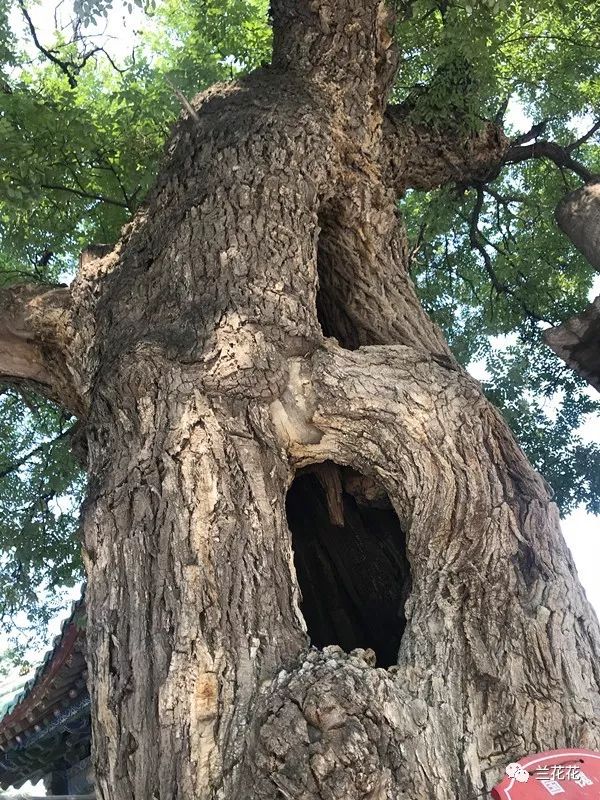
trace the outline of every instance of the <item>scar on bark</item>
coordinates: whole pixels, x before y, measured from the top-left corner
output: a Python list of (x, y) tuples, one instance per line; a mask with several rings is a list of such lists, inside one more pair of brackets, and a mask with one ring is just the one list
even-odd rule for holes
[(288, 525), (291, 531), (296, 571), (302, 597), (301, 608), (312, 644), (319, 648), (337, 644), (349, 652), (358, 648), (374, 650), (379, 668), (395, 665), (406, 622), (404, 608), (411, 586), (410, 569), (406, 554), (405, 535), (385, 490), (375, 481), (353, 470), (328, 461), (299, 470), (288, 492), (286, 506)]

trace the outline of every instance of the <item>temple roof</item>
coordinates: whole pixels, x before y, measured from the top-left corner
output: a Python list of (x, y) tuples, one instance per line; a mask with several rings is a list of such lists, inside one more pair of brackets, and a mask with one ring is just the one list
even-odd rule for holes
[(86, 686), (87, 670), (85, 660), (85, 613), (83, 597), (73, 604), (71, 613), (62, 625), (60, 633), (32, 677), (24, 682), (14, 681), (14, 694), (10, 696), (9, 687), (5, 687), (0, 699), (0, 789), (12, 785), (19, 786), (27, 780), (35, 781), (55, 769), (63, 769), (87, 756), (90, 740), (89, 697)]

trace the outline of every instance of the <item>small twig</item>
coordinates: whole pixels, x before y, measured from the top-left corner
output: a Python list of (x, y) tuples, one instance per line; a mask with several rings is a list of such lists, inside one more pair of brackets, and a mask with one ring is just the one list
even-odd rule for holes
[(469, 221), (469, 238), (471, 245), (478, 251), (482, 258), (484, 266), (493, 287), (497, 293), (509, 296), (516, 300), (528, 317), (536, 322), (545, 322), (551, 325), (550, 321), (541, 317), (526, 304), (509, 285), (501, 281), (496, 272), (486, 245), (493, 247), (497, 252), (501, 252), (497, 246), (485, 238), (478, 225), (484, 202), (484, 194), (482, 186), (476, 186), (477, 197)]
[[(28, 27), (35, 46), (45, 57), (53, 63), (66, 75), (69, 84), (71, 88), (77, 87), (77, 80), (75, 76), (82, 70), (90, 59), (96, 54), (101, 53), (105, 56), (111, 65), (117, 72), (122, 73), (127, 71), (127, 67), (122, 68), (118, 67), (114, 60), (104, 47), (94, 47), (81, 55), (81, 59), (79, 63), (72, 61), (64, 61), (56, 55), (57, 50), (68, 45), (63, 45), (50, 49), (44, 46), (39, 39), (37, 32), (32, 19), (25, 5), (24, 0), (18, 0), (19, 5)], [(79, 31), (76, 26), (74, 29), (74, 42), (79, 37), (83, 42), (83, 37), (80, 37)]]
[(486, 271), (494, 287), (498, 293), (508, 293), (508, 287), (498, 277), (494, 269), (491, 258), (487, 250), (483, 240), (483, 236), (478, 226), (480, 216), (483, 209), (484, 198), (484, 194), (481, 187), (476, 187), (477, 194), (475, 204), (472, 211), (469, 223), (469, 238), (471, 246), (479, 252), (482, 257)]
[(57, 65), (62, 72), (67, 76), (70, 87), (75, 88), (77, 84), (75, 77), (71, 73), (69, 67), (70, 65), (55, 56), (53, 51), (46, 48), (42, 45), (38, 38), (36, 29), (30, 16), (26, 8), (23, 0), (18, 0), (19, 5), (29, 28), (34, 44), (38, 50), (52, 62)]
[(583, 144), (593, 137), (596, 132), (600, 130), (600, 118), (593, 126), (589, 131), (576, 140), (570, 144), (565, 148), (569, 152), (570, 152), (578, 148)]
[(497, 125), (501, 125), (504, 119), (510, 100), (510, 94), (505, 97), (505, 98), (501, 103), (494, 117), (494, 121)]
[(183, 93), (175, 86), (167, 76), (164, 77), (166, 81), (177, 98), (193, 120), (196, 124), (200, 124), (200, 119), (197, 113)]
[(70, 187), (52, 184), (41, 184), (42, 189), (67, 192), (83, 198), (97, 201), (124, 208), (130, 211), (128, 204), (124, 202), (111, 198), (108, 198), (103, 196), (90, 193)]
[(0, 470), (0, 479), (4, 478), (22, 466), (33, 457), (58, 442), (70, 435), (73, 430), (73, 426), (58, 434), (54, 439), (47, 442), (44, 442), (26, 454), (9, 465)]
[(424, 240), (424, 237), (427, 225), (427, 223), (424, 219), (419, 226), (419, 230), (416, 241), (411, 248), (408, 256), (408, 260), (410, 266), (415, 259), (420, 250)]

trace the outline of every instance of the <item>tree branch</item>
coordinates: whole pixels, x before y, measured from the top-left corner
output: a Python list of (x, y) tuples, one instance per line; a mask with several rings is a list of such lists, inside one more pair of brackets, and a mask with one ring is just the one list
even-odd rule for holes
[(381, 163), (384, 182), (401, 194), (409, 188), (429, 190), (451, 182), (466, 185), (484, 180), (502, 159), (508, 147), (508, 141), (499, 126), (487, 121), (477, 133), (468, 134), (456, 127), (452, 129), (447, 126), (429, 126), (412, 122), (405, 105), (389, 105), (385, 112), (381, 153)]
[(516, 137), (511, 143), (511, 146), (522, 145), (529, 143), (533, 140), (537, 140), (545, 131), (549, 122), (550, 122), (552, 118), (546, 118), (533, 125), (529, 131)]
[(566, 146), (545, 140), (527, 141), (540, 135), (549, 120), (544, 120), (510, 143), (498, 123), (486, 122), (480, 131), (470, 135), (460, 131), (456, 124), (431, 126), (411, 122), (415, 100), (386, 108), (383, 129), (382, 156), (382, 169), (386, 183), (402, 193), (409, 188), (428, 190), (453, 182), (463, 186), (478, 185), (495, 180), (505, 165), (521, 163), (531, 159), (548, 159), (562, 169), (568, 169), (588, 184), (600, 178), (572, 155), (571, 153), (595, 135), (600, 129), (600, 120), (580, 138)]
[(567, 146), (566, 149), (570, 152), (578, 148), (585, 143), (591, 138), (600, 130), (600, 119), (592, 126), (593, 127), (576, 140)]
[(580, 162), (575, 160), (570, 154), (570, 148), (563, 147), (554, 142), (542, 140), (525, 145), (512, 145), (505, 154), (502, 164), (516, 164), (528, 160), (545, 158), (551, 160), (559, 167), (571, 170), (586, 182), (593, 180), (594, 174)]
[(36, 29), (23, 1), (24, 0), (18, 0), (18, 2), (31, 34), (35, 46), (44, 56), (58, 67), (67, 77), (70, 87), (74, 88), (77, 84), (76, 80), (70, 69), (70, 64), (59, 59), (52, 50), (44, 47), (39, 40)]
[(477, 194), (476, 201), (469, 219), (469, 235), (471, 247), (477, 250), (481, 257), (487, 274), (496, 293), (511, 297), (520, 305), (527, 317), (536, 322), (549, 322), (539, 315), (520, 297), (518, 292), (505, 282), (501, 281), (495, 270), (493, 262), (487, 249), (488, 245), (492, 247), (498, 252), (505, 255), (500, 249), (486, 238), (479, 227), (479, 221), (484, 205), (484, 190), (482, 186), (476, 187)]
[(112, 205), (130, 210), (129, 205), (125, 202), (99, 195), (91, 193), (70, 187), (52, 184), (42, 184), (41, 188), (46, 190), (59, 191), (70, 193), (82, 198), (106, 203)]
[(491, 258), (487, 250), (485, 241), (479, 227), (479, 218), (483, 208), (484, 198), (484, 194), (482, 189), (478, 187), (476, 201), (469, 220), (469, 238), (471, 247), (477, 250), (481, 256), (487, 273), (493, 286), (497, 293), (501, 294), (505, 294), (509, 292), (509, 287), (500, 280), (495, 272)]
[(68, 288), (45, 285), (24, 284), (0, 290), (0, 382), (16, 385), (28, 385), (76, 414), (81, 413), (83, 404), (67, 365), (68, 352), (71, 338), (70, 324), (71, 298)]
[(20, 458), (1, 468), (0, 469), (0, 479), (4, 478), (28, 462), (31, 458), (70, 435), (73, 431), (75, 426), (71, 426), (53, 438), (52, 440), (43, 442)]
[[(93, 56), (100, 53), (104, 54), (111, 65), (117, 72), (122, 73), (126, 72), (128, 68), (119, 68), (113, 59), (104, 47), (99, 46), (93, 47), (82, 54), (79, 62), (59, 58), (56, 54), (63, 45), (50, 49), (42, 45), (30, 15), (23, 0), (17, 0), (22, 13), (30, 32), (34, 45), (40, 53), (57, 66), (60, 70), (67, 78), (70, 87), (74, 89), (77, 85), (77, 76)], [(84, 37), (80, 37), (78, 27), (75, 27), (74, 36), (72, 43), (79, 38), (84, 42)]]

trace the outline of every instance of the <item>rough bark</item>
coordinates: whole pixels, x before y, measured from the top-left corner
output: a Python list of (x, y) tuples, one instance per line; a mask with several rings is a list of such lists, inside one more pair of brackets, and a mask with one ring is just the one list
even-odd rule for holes
[(583, 312), (568, 320), (564, 323), (545, 332), (545, 340), (558, 356), (563, 360), (595, 388), (600, 392), (600, 295)]
[(565, 234), (595, 269), (600, 270), (600, 182), (587, 184), (568, 194), (557, 206), (555, 214), (558, 225)]
[[(492, 786), (507, 762), (529, 751), (568, 745), (600, 746), (598, 703), (600, 635), (559, 531), (558, 513), (541, 478), (535, 473), (477, 384), (456, 365), (439, 331), (421, 308), (409, 278), (404, 231), (395, 210), (396, 180), (389, 178), (382, 112), (395, 61), (384, 4), (367, 0), (283, 2), (274, 2), (274, 66), (200, 96), (175, 130), (156, 186), (112, 253), (84, 260), (74, 285), (66, 361), (84, 401), (90, 480), (84, 515), (90, 673), (98, 796), (104, 800), (365, 799), (473, 797)], [(350, 468), (390, 497), (404, 535), (412, 582), (396, 667), (376, 669), (370, 651), (309, 650), (286, 515), (286, 494), (297, 470), (326, 462)], [(411, 147), (397, 149), (395, 176), (426, 169)], [(330, 475), (332, 524), (339, 524), (336, 479)]]
[(383, 124), (383, 144), (381, 160), (386, 184), (394, 187), (399, 195), (407, 189), (429, 190), (451, 182), (461, 185), (484, 181), (497, 171), (509, 149), (509, 142), (501, 128), (496, 124), (489, 122), (484, 123), (479, 131), (470, 133), (462, 127), (459, 120), (447, 121), (436, 127), (415, 123), (413, 104), (387, 106)]
[[(545, 333), (546, 341), (557, 355), (600, 392), (600, 297), (597, 297), (584, 311), (560, 325), (553, 328)], [(600, 271), (600, 182), (590, 182), (568, 194), (558, 205), (555, 211), (556, 220), (560, 228), (593, 267)]]

